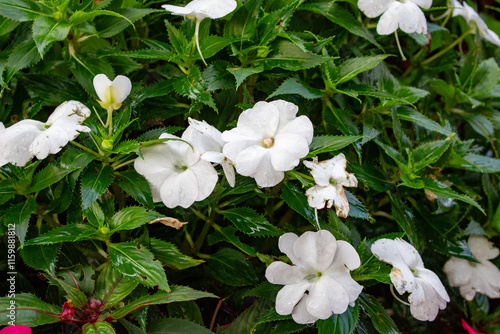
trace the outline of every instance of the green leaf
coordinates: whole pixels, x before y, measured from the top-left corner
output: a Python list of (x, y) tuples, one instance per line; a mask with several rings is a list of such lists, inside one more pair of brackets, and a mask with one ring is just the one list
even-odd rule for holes
[(289, 2), (291, 3), (267, 15), (259, 21), (257, 29), (258, 29), (259, 41), (259, 45), (265, 45), (271, 40), (278, 36), (278, 34), (284, 30), (293, 14), (298, 4), (303, 1), (294, 0)]
[(134, 229), (164, 216), (160, 214), (153, 210), (146, 209), (142, 207), (127, 207), (114, 214), (114, 215), (109, 222), (109, 226), (113, 233), (114, 232), (124, 230), (129, 230)]
[[(234, 38), (223, 37), (214, 35), (211, 35), (204, 38), (200, 43), (200, 48), (205, 59), (207, 59), (213, 56), (218, 52), (223, 49), (230, 44), (238, 40)], [(199, 53), (196, 53), (193, 55), (195, 59), (201, 59)]]
[(456, 199), (472, 205), (480, 210), (483, 214), (487, 214), (485, 212), (479, 204), (467, 195), (462, 195), (457, 193), (450, 188), (436, 180), (431, 178), (425, 177), (423, 180), (425, 185), (424, 188), (431, 191), (439, 197)]
[(48, 104), (54, 106), (58, 106), (63, 101), (74, 100), (81, 101), (85, 101), (88, 97), (84, 90), (82, 88), (75, 80), (71, 80), (57, 76), (45, 74), (28, 74), (23, 76), (21, 80), (24, 87), (26, 87), (32, 96), (39, 97)]
[(121, 19), (125, 18), (120, 14), (113, 11), (105, 10), (96, 10), (87, 12), (80, 10), (76, 10), (71, 16), (69, 20), (70, 23), (75, 26), (91, 20), (98, 16), (103, 16), (101, 15), (109, 16), (113, 16)]
[(107, 322), (103, 321), (97, 321), (97, 322), (84, 325), (82, 329), (83, 329), (83, 334), (114, 334), (116, 333), (111, 324)]
[(500, 70), (494, 58), (489, 58), (489, 59), (482, 61), (479, 65), (473, 76), (469, 93), (473, 97), (483, 95), (488, 93), (494, 89), (498, 83), (500, 78)]
[(123, 318), (120, 318), (118, 322), (127, 330), (129, 334), (147, 334), (145, 331), (131, 323)]
[(235, 209), (231, 209), (225, 210), (220, 212), (225, 218), (229, 220), (242, 232), (249, 235), (257, 237), (260, 236), (278, 236), (283, 233), (276, 227), (268, 222), (264, 216), (259, 214), (252, 209), (248, 208), (237, 208)]
[(347, 136), (322, 136), (314, 137), (309, 147), (310, 151), (306, 158), (313, 157), (321, 153), (337, 151), (365, 137), (361, 135), (353, 136)]
[(59, 251), (61, 247), (60, 244), (54, 244), (52, 245), (39, 245), (27, 246), (22, 249), (21, 254), (24, 261), (28, 266), (38, 270), (43, 270), (51, 275), (55, 275), (55, 265)]
[(207, 87), (208, 91), (214, 91), (220, 89), (228, 89), (234, 87), (234, 81), (231, 76), (227, 70), (229, 63), (222, 61), (217, 61), (210, 65), (203, 71), (202, 76), (203, 80), (207, 83)]
[(142, 284), (149, 287), (153, 287), (158, 286), (161, 290), (170, 291), (164, 269), (159, 261), (156, 260), (151, 252), (144, 247), (131, 242), (124, 242), (122, 243), (108, 243), (109, 256), (112, 263), (121, 273), (138, 281)]
[(231, 226), (227, 226), (229, 227), (216, 228), (217, 232), (211, 234), (208, 239), (209, 245), (212, 245), (219, 242), (224, 241), (232, 244), (243, 252), (251, 256), (256, 256), (257, 252), (254, 248), (240, 241), (240, 239), (235, 234), (236, 230), (237, 229)]
[(436, 122), (428, 118), (414, 109), (406, 108), (397, 108), (397, 115), (399, 119), (412, 122), (431, 131), (434, 131), (442, 134), (446, 136), (452, 135), (452, 131), (443, 127)]
[(226, 36), (241, 39), (253, 39), (257, 31), (256, 27), (258, 15), (261, 6), (262, 0), (249, 0), (235, 12), (231, 18), (226, 24), (224, 30), (224, 36)]
[(309, 52), (305, 52), (293, 43), (285, 40), (280, 40), (273, 46), (273, 51), (269, 57), (260, 60), (256, 60), (254, 63), (260, 65), (269, 70), (277, 67), (291, 71), (296, 71), (303, 70), (315, 67), (331, 59), (330, 57), (325, 57)]
[(348, 334), (353, 333), (356, 327), (357, 323), (359, 319), (359, 306), (357, 302), (354, 307), (350, 306), (348, 308), (344, 313), (340, 314), (334, 314), (329, 318), (325, 320), (318, 320), (316, 324), (319, 334)]
[(95, 229), (90, 226), (82, 224), (70, 224), (54, 229), (42, 235), (29, 240), (26, 243), (26, 245), (43, 245), (54, 244), (64, 242), (72, 242), (91, 238), (91, 235), (97, 233)]
[(248, 67), (244, 68), (240, 67), (228, 67), (227, 70), (230, 73), (235, 77), (236, 81), (236, 89), (240, 86), (243, 81), (249, 76), (253, 74), (259, 73), (264, 71), (264, 67), (262, 66), (259, 66), (255, 67)]
[(114, 172), (113, 168), (110, 166), (103, 163), (100, 167), (91, 165), (89, 168), (84, 171), (81, 182), (82, 205), (83, 209), (89, 208), (92, 204), (108, 187), (113, 182)]
[(375, 67), (386, 58), (391, 55), (380, 55), (372, 57), (363, 57), (351, 58), (344, 62), (339, 66), (339, 72), (338, 77), (339, 78), (335, 79), (337, 85), (348, 81), (352, 79), (359, 74)]
[(35, 19), (40, 16), (48, 16), (49, 12), (47, 8), (40, 3), (35, 1), (26, 0), (0, 0), (0, 15), (13, 20), (18, 21), (31, 21)]
[(158, 292), (152, 295), (144, 296), (131, 302), (114, 312), (111, 316), (114, 319), (119, 319), (134, 311), (149, 305), (155, 305), (194, 300), (202, 298), (215, 298), (216, 296), (210, 293), (199, 291), (183, 286), (171, 286), (171, 292)]
[(464, 115), (464, 118), (474, 130), (488, 140), (494, 140), (494, 128), (492, 122), (488, 119), (482, 115)]
[(365, 293), (361, 293), (358, 299), (361, 309), (371, 320), (373, 325), (378, 332), (384, 334), (396, 334), (400, 333), (396, 325), (393, 320), (392, 320), (378, 300), (374, 297)]
[(104, 74), (110, 78), (114, 78), (114, 72), (112, 66), (105, 59), (89, 53), (74, 53), (70, 59), (70, 68), (76, 79), (88, 93), (97, 97), (93, 84), (93, 79), (96, 75), (101, 73)]
[(301, 6), (300, 9), (308, 10), (323, 16), (332, 22), (339, 25), (353, 34), (362, 37), (378, 47), (382, 48), (376, 41), (374, 37), (361, 22), (356, 19), (349, 11), (340, 5), (332, 4), (328, 1), (319, 1), (315, 2), (307, 3)]
[(157, 319), (152, 321), (148, 326), (148, 333), (153, 334), (165, 334), (169, 333), (184, 334), (213, 334), (212, 331), (200, 325), (184, 319), (166, 318), (164, 319)]
[(169, 38), (170, 42), (177, 53), (183, 55), (188, 52), (187, 51), (188, 47), (189, 44), (185, 35), (167, 20), (164, 20), (165, 24)]
[(269, 302), (261, 301), (259, 300), (246, 309), (243, 313), (238, 316), (231, 324), (224, 333), (227, 334), (253, 333), (254, 326), (264, 311)]
[(345, 189), (345, 193), (349, 203), (349, 211), (348, 216), (355, 218), (364, 219), (368, 220), (371, 222), (375, 222), (375, 219), (371, 216), (366, 208), (353, 194), (346, 190)]
[(355, 175), (357, 179), (365, 183), (368, 187), (372, 188), (377, 191), (382, 192), (389, 190), (393, 186), (392, 181), (388, 178), (387, 174), (378, 167), (374, 165), (364, 163), (362, 164), (349, 163), (349, 167), (351, 168)]
[(290, 182), (285, 182), (282, 187), (282, 194), (281, 196), (288, 206), (308, 220), (308, 221), (316, 225), (316, 221), (314, 209), (309, 206), (305, 192), (299, 189), (294, 183)]
[(256, 284), (258, 279), (249, 261), (246, 260), (244, 254), (233, 249), (224, 248), (209, 257), (208, 262), (209, 268), (214, 278), (223, 283), (234, 286), (240, 286)]
[(414, 161), (415, 161), (412, 167), (413, 172), (416, 172), (430, 165), (438, 160), (446, 151), (453, 141), (449, 140), (439, 140), (422, 144), (412, 151), (412, 156)]
[(307, 85), (298, 78), (289, 78), (280, 85), (280, 87), (267, 97), (268, 99), (278, 95), (293, 94), (297, 94), (307, 99), (315, 99), (324, 96), (324, 93), (318, 90)]
[(153, 9), (140, 8), (123, 8), (118, 10), (115, 12), (121, 15), (121, 17), (101, 18), (96, 21), (96, 27), (98, 31), (100, 38), (108, 38), (114, 36), (122, 31), (130, 25), (145, 16), (158, 10)]
[(16, 73), (20, 70), (33, 65), (40, 61), (41, 58), (36, 45), (34, 41), (31, 39), (16, 45), (9, 57), (5, 69), (5, 82), (9, 82)]
[(484, 173), (496, 173), (500, 172), (500, 160), (498, 159), (488, 157), (481, 155), (470, 153), (463, 155), (463, 158), (455, 157), (448, 161), (447, 165), (454, 168), (457, 168)]
[(151, 192), (149, 185), (147, 181), (143, 176), (139, 174), (134, 170), (127, 170), (129, 171), (117, 172), (115, 176), (115, 181), (118, 185), (122, 189), (140, 203), (152, 207), (153, 205), (153, 200)]
[(72, 301), (76, 307), (81, 308), (85, 306), (83, 305), (87, 305), (87, 298), (85, 294), (81, 291), (75, 287), (66, 283), (62, 280), (60, 279), (56, 279), (57, 283), (66, 293), (65, 298)]
[(15, 226), (16, 235), (19, 239), (22, 248), (25, 243), (25, 239), (28, 228), (29, 223), (32, 213), (35, 213), (36, 207), (36, 202), (33, 197), (29, 197), (26, 201), (17, 204), (13, 206), (6, 212), (4, 221), (6, 226)]
[(33, 179), (31, 187), (28, 189), (28, 193), (35, 193), (40, 191), (46, 188), (59, 181), (67, 175), (74, 171), (76, 168), (72, 169), (68, 169), (62, 168), (49, 164), (44, 169), (37, 173)]
[(410, 242), (414, 244), (419, 248), (421, 244), (420, 236), (418, 233), (414, 215), (405, 203), (404, 203), (398, 198), (390, 192), (388, 193), (391, 206), (391, 213), (403, 232), (407, 235), (410, 240)]
[[(34, 295), (26, 293), (17, 294), (16, 292), (15, 298), (4, 297), (0, 298), (0, 325), (8, 325), (13, 319), (16, 325), (20, 325), (33, 327), (48, 324), (59, 322), (60, 320), (59, 316), (62, 311), (61, 307), (46, 303)], [(15, 300), (15, 319), (9, 318), (10, 312), (9, 307), (11, 307), (11, 301)]]
[(155, 258), (164, 263), (165, 265), (172, 266), (180, 270), (186, 269), (191, 267), (196, 266), (204, 262), (203, 260), (198, 260), (191, 257), (180, 252), (175, 245), (172, 244), (159, 239), (151, 238), (149, 241), (149, 247), (150, 251), (154, 254)]
[(4, 17), (0, 17), (0, 36), (3, 36), (8, 34), (14, 30), (20, 23), (6, 18)]
[(33, 38), (37, 46), (39, 54), (43, 56), (45, 48), (55, 41), (65, 40), (73, 24), (67, 22), (61, 21), (56, 21), (50, 18), (41, 16), (35, 19), (33, 25), (32, 32), (33, 30)]
[(115, 268), (108, 262), (100, 273), (96, 283), (96, 293), (94, 298), (103, 302), (102, 308), (109, 308), (115, 305), (129, 295), (136, 288), (139, 283), (135, 280), (124, 275)]
[(274, 302), (276, 298), (277, 294), (283, 287), (284, 286), (268, 283), (270, 282), (265, 282), (248, 291), (244, 294), (244, 297), (257, 297), (261, 299), (265, 299)]

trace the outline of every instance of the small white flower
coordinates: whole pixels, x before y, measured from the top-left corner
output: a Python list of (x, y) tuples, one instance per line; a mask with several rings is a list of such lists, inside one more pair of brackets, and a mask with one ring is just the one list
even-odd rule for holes
[(383, 13), (377, 25), (377, 33), (381, 35), (386, 35), (395, 32), (398, 28), (407, 33), (418, 33), (427, 34), (427, 24), (425, 16), (421, 9), (419, 7), (426, 9), (430, 8), (433, 0), (358, 0), (358, 7), (363, 11), (365, 15), (371, 18), (377, 17)]
[(462, 4), (457, 0), (450, 0), (450, 4), (453, 9), (453, 17), (458, 16), (462, 16), (466, 20), (468, 24), (472, 27), (476, 25), (478, 29), (481, 36), (486, 40), (500, 47), (500, 38), (498, 35), (488, 28), (486, 24), (476, 11), (465, 2)]
[(371, 248), (372, 253), (380, 260), (393, 265), (390, 276), (391, 280), (399, 294), (410, 293), (408, 300), (410, 303), (410, 313), (417, 319), (423, 321), (433, 321), (436, 317), (440, 309), (446, 308), (446, 304), (450, 301), (449, 297), (443, 285), (437, 275), (433, 272), (425, 268), (422, 260), (419, 254), (415, 248), (404, 240), (398, 238), (394, 240), (388, 239), (380, 239), (374, 242)]
[(344, 241), (338, 241), (329, 231), (321, 230), (316, 232), (306, 232), (299, 237), (293, 233), (286, 233), (279, 238), (279, 249), (288, 256), (294, 265), (291, 266), (282, 262), (273, 262), (266, 270), (265, 276), (268, 281), (274, 284), (286, 285), (278, 293), (276, 300), (276, 312), (281, 315), (291, 314), (294, 321), (301, 324), (312, 323), (319, 319), (327, 319), (333, 314), (340, 314), (346, 311), (349, 305), (353, 306), (363, 287), (351, 278), (350, 271), (360, 267), (360, 259), (355, 249), (348, 243)]
[(468, 240), (469, 248), (474, 256), (481, 263), (472, 262), (461, 258), (451, 257), (445, 264), (443, 269), (447, 276), (451, 286), (460, 287), (460, 293), (465, 299), (470, 301), (474, 299), (476, 293), (480, 293), (486, 295), (490, 298), (500, 298), (500, 271), (493, 263), (487, 260), (496, 258), (500, 252), (486, 237), (477, 235), (471, 235)]
[(308, 154), (313, 135), (313, 125), (307, 116), (296, 117), (299, 108), (292, 103), (281, 100), (270, 102), (257, 102), (253, 108), (243, 111), (239, 117), (236, 128), (222, 132), (222, 138), (226, 143), (223, 148), (223, 154), (233, 162), (239, 175), (254, 177), (259, 187), (270, 187), (274, 186), (283, 180), (285, 171), (291, 170), (299, 164), (300, 160)]
[(35, 156), (39, 159), (44, 159), (50, 154), (56, 154), (70, 141), (76, 138), (80, 132), (90, 132), (89, 128), (80, 124), (90, 115), (90, 110), (80, 102), (76, 101), (66, 101), (56, 108), (49, 118), (46, 123), (29, 119), (23, 120), (5, 129), (2, 123), (0, 127), (0, 166), (10, 162), (17, 166), (23, 166)]
[(162, 9), (163, 8), (175, 15), (180, 15), (199, 20), (206, 18), (217, 19), (225, 16), (233, 11), (237, 6), (237, 2), (234, 0), (193, 0), (184, 7), (171, 5), (162, 5)]
[(137, 172), (145, 177), (148, 181), (152, 190), (153, 200), (156, 202), (162, 201), (167, 207), (172, 208), (179, 206), (186, 208), (190, 206), (196, 201), (200, 201), (208, 197), (212, 192), (217, 182), (218, 175), (212, 164), (200, 158), (200, 153), (185, 142), (178, 140), (181, 138), (168, 134), (161, 134), (160, 139), (166, 138), (177, 139), (164, 142), (160, 144), (143, 148), (142, 151), (144, 159), (139, 157), (135, 161), (134, 166)]
[(124, 76), (119, 75), (112, 81), (104, 74), (99, 74), (94, 77), (93, 82), (94, 87), (97, 94), (100, 100), (97, 100), (104, 109), (112, 108), (115, 110), (119, 109), (124, 101), (130, 93), (132, 86), (130, 79)]
[(182, 136), (182, 139), (190, 143), (200, 152), (202, 159), (213, 163), (217, 163), (222, 165), (226, 178), (231, 187), (234, 187), (235, 183), (235, 173), (234, 168), (230, 161), (226, 158), (222, 152), (222, 149), (225, 143), (222, 139), (220, 131), (211, 125), (204, 121), (198, 121), (191, 118), (188, 118), (190, 125), (184, 132)]
[(356, 187), (358, 182), (354, 174), (347, 173), (345, 169), (347, 162), (343, 152), (333, 158), (325, 161), (318, 162), (317, 156), (311, 161), (304, 161), (304, 165), (310, 169), (316, 183), (317, 184), (306, 191), (309, 205), (317, 209), (323, 209), (326, 203), (327, 208), (331, 208), (332, 204), (335, 203), (336, 213), (338, 217), (346, 218), (349, 211), (349, 204), (345, 194), (344, 187)]

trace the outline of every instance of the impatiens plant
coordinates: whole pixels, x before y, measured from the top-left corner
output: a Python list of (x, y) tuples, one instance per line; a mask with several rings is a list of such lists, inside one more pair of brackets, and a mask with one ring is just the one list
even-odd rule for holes
[(277, 334), (306, 333), (496, 333), (500, 331), (500, 258), (498, 252), (500, 229), (500, 40), (500, 12), (490, 3), (454, 0), (372, 0), (346, 1), (318, 0), (103, 0), (0, 0), (0, 242), (4, 251), (0, 267), (6, 278), (0, 286), (0, 332), (30, 330), (34, 333), (164, 333)]

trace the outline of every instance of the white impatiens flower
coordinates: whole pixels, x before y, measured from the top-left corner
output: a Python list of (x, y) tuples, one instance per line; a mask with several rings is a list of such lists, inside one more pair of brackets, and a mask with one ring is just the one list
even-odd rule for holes
[(475, 10), (471, 7), (465, 2), (462, 4), (457, 0), (450, 0), (450, 4), (453, 9), (453, 17), (458, 16), (462, 16), (466, 20), (468, 24), (472, 27), (476, 25), (479, 32), (482, 37), (486, 40), (500, 47), (500, 37), (496, 33), (489, 29), (484, 21)]
[(188, 144), (182, 141), (176, 136), (168, 134), (161, 134), (160, 139), (168, 138), (173, 139), (153, 146), (146, 147), (141, 150), (144, 159), (140, 157), (135, 160), (134, 166), (137, 172), (145, 177), (149, 183), (152, 191), (153, 199), (156, 202), (162, 201), (167, 207), (172, 208), (179, 206), (186, 208), (190, 206), (196, 201), (200, 201), (208, 197), (212, 192), (217, 182), (218, 175), (212, 164), (202, 159), (199, 152)]
[(416, 249), (410, 243), (398, 238), (394, 240), (388, 239), (380, 239), (374, 242), (371, 248), (372, 253), (380, 260), (393, 265), (390, 275), (391, 280), (399, 294), (409, 293), (410, 313), (417, 319), (423, 321), (433, 321), (436, 317), (440, 309), (446, 308), (447, 303), (450, 299), (443, 285), (437, 275), (433, 272), (425, 268), (422, 260)]
[(10, 162), (17, 166), (23, 166), (35, 156), (39, 159), (44, 159), (50, 154), (56, 154), (70, 141), (76, 138), (80, 132), (90, 132), (89, 128), (80, 124), (90, 115), (90, 110), (84, 105), (77, 101), (66, 101), (57, 107), (48, 119), (46, 123), (30, 119), (22, 120), (5, 129), (3, 123), (0, 128), (0, 166)]
[(222, 149), (225, 143), (221, 137), (221, 132), (211, 125), (204, 121), (198, 121), (191, 118), (188, 118), (190, 125), (184, 132), (182, 136), (182, 139), (188, 142), (200, 152), (202, 159), (211, 162), (221, 164), (223, 168), (226, 178), (230, 186), (234, 187), (235, 183), (235, 173), (234, 168), (229, 160), (222, 154)]
[(327, 319), (333, 314), (340, 314), (345, 312), (349, 305), (353, 306), (363, 287), (351, 278), (350, 271), (360, 267), (360, 259), (355, 249), (348, 242), (337, 240), (329, 231), (321, 230), (316, 232), (306, 232), (299, 237), (293, 233), (286, 233), (279, 238), (279, 249), (286, 254), (294, 265), (289, 265), (283, 262), (273, 262), (266, 270), (265, 276), (268, 281), (274, 284), (286, 285), (278, 293), (276, 299), (276, 312), (281, 315), (291, 314), (294, 321), (301, 324), (313, 323), (319, 319)]
[(459, 287), (461, 295), (466, 299), (470, 301), (474, 299), (476, 293), (480, 293), (492, 298), (500, 298), (500, 270), (492, 263), (488, 260), (496, 258), (500, 252), (486, 237), (478, 235), (471, 235), (468, 240), (468, 246), (474, 256), (480, 263), (472, 262), (461, 258), (451, 257), (445, 264), (443, 269), (447, 276), (451, 286)]
[(274, 186), (283, 180), (285, 171), (291, 170), (299, 164), (300, 160), (308, 154), (313, 135), (313, 126), (308, 117), (304, 116), (295, 117), (299, 109), (295, 104), (281, 100), (270, 102), (259, 102), (252, 108), (241, 113), (237, 123), (237, 127), (222, 133), (222, 138), (226, 143), (223, 148), (223, 154), (233, 162), (239, 175), (254, 177), (259, 187), (270, 187)]
[(193, 0), (184, 7), (169, 5), (166, 4), (161, 6), (166, 10), (172, 12), (173, 15), (181, 15), (191, 19), (196, 20), (195, 33), (195, 38), (197, 49), (201, 58), (205, 65), (207, 65), (201, 51), (199, 43), (199, 28), (201, 21), (205, 18), (215, 19), (222, 18), (236, 9), (237, 5), (236, 0)]
[(318, 162), (317, 156), (311, 161), (304, 161), (304, 165), (310, 169), (316, 183), (317, 184), (306, 191), (309, 205), (314, 208), (319, 209), (323, 209), (326, 203), (327, 208), (331, 208), (332, 204), (335, 203), (336, 213), (338, 217), (346, 218), (349, 211), (349, 204), (343, 187), (357, 187), (358, 181), (354, 175), (346, 172), (346, 166), (347, 162), (344, 154), (341, 153), (333, 158), (325, 161)]
[(99, 74), (94, 77), (93, 82), (94, 87), (97, 94), (100, 100), (98, 100), (101, 106), (105, 109), (113, 108), (115, 110), (119, 109), (124, 101), (130, 93), (132, 86), (130, 79), (124, 76), (119, 75), (112, 81), (104, 74)]
[(368, 17), (373, 18), (382, 14), (377, 25), (377, 33), (381, 35), (387, 35), (395, 32), (398, 28), (407, 33), (418, 33), (427, 34), (427, 24), (425, 16), (420, 7), (426, 9), (430, 8), (433, 0), (358, 0), (358, 6), (364, 13)]

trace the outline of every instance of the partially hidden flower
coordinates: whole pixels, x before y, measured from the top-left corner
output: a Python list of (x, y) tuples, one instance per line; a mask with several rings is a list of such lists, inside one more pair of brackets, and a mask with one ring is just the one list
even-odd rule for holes
[(112, 109), (116, 110), (120, 108), (123, 102), (128, 96), (130, 93), (132, 86), (130, 79), (125, 76), (119, 75), (112, 81), (104, 74), (99, 74), (94, 77), (93, 82), (94, 88), (100, 100), (98, 100), (99, 104), (105, 109)]
[(222, 152), (222, 149), (225, 143), (222, 139), (220, 131), (211, 125), (204, 121), (200, 121), (188, 118), (189, 125), (182, 135), (182, 139), (185, 140), (191, 144), (200, 152), (202, 159), (213, 163), (221, 164), (227, 180), (231, 187), (234, 187), (235, 183), (235, 172), (232, 164)]
[(377, 25), (377, 33), (381, 35), (387, 35), (395, 32), (398, 28), (407, 33), (418, 33), (427, 34), (427, 22), (424, 14), (420, 8), (429, 9), (432, 4), (432, 0), (358, 0), (358, 7), (363, 11), (365, 15), (371, 18), (375, 18), (382, 14)]
[(484, 39), (500, 47), (500, 37), (496, 33), (489, 29), (484, 21), (475, 10), (471, 7), (465, 2), (462, 4), (457, 0), (450, 0), (450, 4), (453, 9), (453, 17), (462, 16), (467, 22), (471, 27), (477, 26), (480, 34)]
[(460, 288), (460, 293), (466, 300), (470, 301), (474, 299), (476, 293), (480, 293), (492, 298), (500, 298), (500, 271), (490, 260), (496, 258), (500, 252), (485, 236), (475, 235), (471, 235), (468, 240), (468, 246), (473, 256), (480, 262), (478, 263), (455, 257), (451, 257), (445, 264), (443, 270), (447, 276), (451, 286)]
[(169, 134), (161, 134), (160, 139), (167, 138), (171, 140), (153, 146), (145, 147), (141, 150), (144, 158), (138, 157), (135, 161), (134, 166), (137, 172), (145, 177), (150, 185), (154, 202), (162, 201), (167, 207), (172, 208), (179, 206), (186, 208), (190, 206), (196, 201), (200, 201), (208, 197), (212, 192), (217, 182), (218, 176), (216, 171), (210, 162), (201, 159), (200, 153), (194, 148), (180, 138)]
[(237, 2), (234, 0), (193, 0), (184, 7), (165, 4), (161, 6), (166, 10), (172, 12), (172, 14), (185, 16), (192, 19), (201, 20), (205, 18), (217, 19), (225, 16), (233, 11), (237, 6)]
[(393, 265), (390, 275), (391, 280), (399, 294), (409, 293), (410, 313), (417, 319), (423, 321), (433, 321), (436, 317), (440, 309), (445, 309), (450, 299), (443, 285), (437, 275), (433, 272), (425, 268), (421, 257), (415, 248), (407, 242), (398, 238), (393, 240), (389, 239), (380, 239), (374, 242), (371, 248), (372, 253), (380, 260)]
[(265, 275), (268, 281), (274, 284), (286, 285), (278, 293), (276, 299), (276, 312), (281, 315), (291, 314), (294, 321), (301, 324), (313, 323), (319, 319), (327, 319), (333, 314), (340, 314), (346, 311), (349, 305), (353, 306), (363, 287), (351, 278), (350, 271), (360, 267), (360, 259), (355, 249), (348, 242), (337, 240), (329, 231), (321, 230), (316, 232), (306, 232), (299, 237), (293, 233), (286, 233), (279, 238), (279, 249), (288, 256), (293, 265), (289, 265), (281, 261), (273, 262), (266, 270)]
[(327, 208), (331, 208), (333, 203), (335, 205), (336, 213), (338, 217), (346, 218), (349, 211), (349, 204), (343, 187), (356, 187), (358, 182), (354, 174), (346, 173), (346, 166), (347, 162), (343, 153), (341, 153), (331, 159), (319, 162), (317, 157), (313, 158), (313, 161), (304, 161), (304, 165), (310, 169), (316, 183), (317, 184), (306, 191), (309, 205), (317, 209), (323, 209), (326, 203)]
[(253, 108), (243, 111), (239, 117), (236, 128), (222, 132), (222, 138), (226, 143), (223, 148), (223, 154), (234, 163), (237, 172), (242, 175), (253, 177), (260, 187), (273, 187), (283, 180), (285, 171), (291, 170), (299, 164), (300, 160), (308, 154), (313, 135), (313, 126), (308, 117), (304, 116), (295, 117), (299, 109), (295, 104), (282, 100), (270, 102), (257, 102)]
[(35, 156), (39, 159), (44, 159), (50, 154), (56, 154), (70, 141), (76, 138), (80, 132), (91, 132), (88, 127), (81, 125), (84, 120), (90, 116), (90, 110), (84, 105), (77, 101), (66, 101), (57, 107), (45, 123), (35, 120), (28, 119), (22, 120), (5, 129), (0, 122), (0, 166), (7, 163), (11, 163), (17, 166), (23, 166)]

